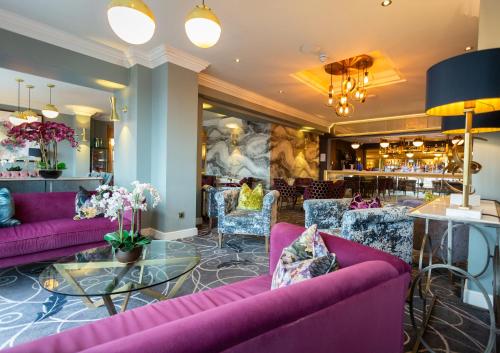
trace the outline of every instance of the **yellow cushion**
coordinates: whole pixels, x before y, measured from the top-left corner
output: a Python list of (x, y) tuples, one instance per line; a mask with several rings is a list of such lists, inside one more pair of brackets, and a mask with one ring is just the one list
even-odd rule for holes
[(262, 209), (263, 203), (264, 192), (261, 184), (258, 185), (252, 190), (246, 183), (242, 185), (239, 195), (238, 204), (237, 208), (245, 210), (253, 210), (258, 211)]

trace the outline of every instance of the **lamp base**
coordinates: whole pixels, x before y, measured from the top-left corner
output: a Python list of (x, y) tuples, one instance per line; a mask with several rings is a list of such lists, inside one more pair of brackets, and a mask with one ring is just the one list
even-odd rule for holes
[(457, 219), (457, 218), (462, 219), (460, 218), (471, 219), (476, 219), (478, 220), (482, 218), (482, 212), (481, 208), (476, 206), (476, 207), (463, 208), (462, 206), (455, 206), (451, 205), (451, 207), (447, 208), (446, 211), (446, 216), (451, 217)]

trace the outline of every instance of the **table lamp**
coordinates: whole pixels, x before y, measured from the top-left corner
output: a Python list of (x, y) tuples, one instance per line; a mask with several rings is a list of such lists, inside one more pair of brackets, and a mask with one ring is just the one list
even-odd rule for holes
[[(500, 48), (495, 48), (466, 53), (443, 61), (431, 67), (427, 72), (426, 103), (426, 111), (427, 115), (447, 117), (458, 116), (462, 118), (465, 114), (465, 121), (463, 126), (464, 140), (464, 160), (462, 201), (461, 208), (470, 210), (469, 201), (471, 186), (472, 138), (473, 128), (473, 115), (480, 117), (484, 114), (500, 110)], [(491, 119), (498, 120), (500, 116), (495, 114)]]

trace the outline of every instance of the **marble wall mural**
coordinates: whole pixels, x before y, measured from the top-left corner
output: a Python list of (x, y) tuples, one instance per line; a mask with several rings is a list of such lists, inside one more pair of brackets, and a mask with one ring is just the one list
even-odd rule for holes
[(269, 148), (270, 124), (266, 123), (243, 122), (243, 128), (230, 129), (221, 124), (219, 119), (204, 120), (204, 125), (206, 136), (206, 151), (205, 174), (223, 177), (230, 177), (240, 179), (244, 177), (253, 177), (262, 180), (267, 187), (270, 177), (270, 155)]
[(204, 121), (204, 136), (205, 174), (239, 179), (250, 176), (260, 179), (268, 187), (271, 183), (273, 178), (287, 178), (306, 177), (318, 179), (319, 173), (319, 136), (313, 133), (303, 132), (296, 129), (275, 124), (265, 123), (258, 123), (245, 121), (242, 128), (236, 129), (229, 129), (220, 123), (220, 119), (209, 119)]
[(306, 177), (316, 179), (319, 177), (319, 136), (315, 134), (302, 131), (288, 127), (272, 124), (271, 129), (271, 141), (270, 152), (271, 165), (270, 174), (271, 180), (274, 178), (289, 178)]

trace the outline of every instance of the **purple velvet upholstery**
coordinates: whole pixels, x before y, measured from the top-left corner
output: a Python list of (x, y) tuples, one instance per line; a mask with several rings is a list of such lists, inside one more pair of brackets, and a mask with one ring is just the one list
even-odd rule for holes
[[(391, 255), (335, 237), (323, 235), (331, 251), (335, 251), (343, 268), (335, 272), (293, 285), (270, 291), (271, 275), (265, 275), (214, 289), (142, 307), (29, 343), (4, 351), (10, 353), (84, 352), (89, 353), (202, 353), (216, 352), (233, 353), (276, 352), (299, 353), (305, 352), (326, 353), (336, 352), (347, 353), (401, 353), (403, 346), (403, 312), (406, 293), (410, 278), (408, 265)], [(290, 243), (304, 228), (281, 223), (272, 229), (271, 266), (273, 270), (283, 247)]]
[[(75, 192), (55, 192), (53, 193), (36, 193), (14, 194), (15, 210), (15, 217), (21, 221), (22, 225), (0, 229), (0, 267), (4, 267), (44, 260), (52, 259), (62, 256), (69, 255), (82, 250), (104, 244), (103, 239), (104, 234), (117, 230), (117, 224), (102, 217), (86, 220), (74, 221), (75, 209)], [(126, 220), (126, 226), (130, 226), (130, 222)]]

